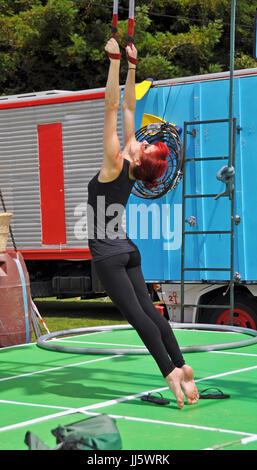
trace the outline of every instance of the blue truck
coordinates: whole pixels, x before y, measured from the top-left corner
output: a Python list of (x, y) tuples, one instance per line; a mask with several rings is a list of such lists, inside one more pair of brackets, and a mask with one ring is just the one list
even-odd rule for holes
[[(233, 204), (227, 192), (226, 178), (219, 178), (228, 168), (229, 144), (229, 116), (230, 74), (226, 73), (183, 78), (169, 81), (157, 82), (137, 104), (136, 123), (139, 128), (145, 113), (156, 116), (182, 128), (182, 138), (184, 146), (183, 180), (171, 192), (159, 199), (138, 201), (137, 197), (131, 195), (130, 204), (135, 205), (128, 218), (129, 231), (142, 252), (143, 270), (146, 281), (159, 284), (159, 298), (165, 303), (170, 320), (178, 322), (228, 323), (230, 319), (229, 298), (232, 278), (234, 283), (234, 324), (257, 328), (257, 266), (255, 258), (257, 247), (257, 222), (255, 210), (255, 177), (257, 173), (257, 86), (257, 68), (234, 72), (233, 101)], [(181, 299), (181, 282), (183, 278), (184, 308), (182, 319)], [(199, 305), (223, 306), (219, 308), (198, 307)]]

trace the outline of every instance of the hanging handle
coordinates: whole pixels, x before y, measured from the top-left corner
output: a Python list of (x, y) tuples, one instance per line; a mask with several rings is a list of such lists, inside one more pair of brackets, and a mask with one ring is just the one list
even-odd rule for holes
[[(127, 44), (130, 48), (131, 47), (134, 42), (134, 18), (135, 2), (134, 0), (130, 0), (129, 3), (129, 9), (128, 28), (128, 33)], [(129, 62), (133, 64), (137, 64), (138, 62), (138, 60), (132, 57), (127, 53), (127, 58)]]
[[(118, 0), (114, 0), (113, 5), (112, 25), (112, 29), (111, 27), (112, 32), (112, 36), (115, 40), (117, 35), (118, 17)], [(109, 53), (108, 51), (108, 54), (109, 58), (114, 59), (120, 60), (121, 56), (121, 53), (113, 54), (115, 53)]]
[(130, 0), (129, 3), (129, 9), (128, 28), (128, 36), (127, 41), (128, 39), (127, 45), (131, 47), (131, 46), (134, 41), (134, 18), (135, 2), (134, 0)]
[(116, 39), (117, 34), (118, 20), (118, 0), (114, 0), (113, 7), (112, 25), (112, 37)]

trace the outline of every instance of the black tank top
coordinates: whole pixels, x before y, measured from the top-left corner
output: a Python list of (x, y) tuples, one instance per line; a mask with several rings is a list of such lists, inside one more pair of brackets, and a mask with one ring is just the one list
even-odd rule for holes
[(134, 181), (129, 178), (129, 161), (124, 159), (122, 171), (114, 181), (102, 183), (98, 181), (99, 171), (88, 184), (88, 205), (87, 209), (89, 246), (93, 260), (98, 261), (111, 256), (123, 253), (137, 250), (136, 246), (128, 237), (124, 228), (124, 224), (122, 223), (125, 207), (134, 184)]

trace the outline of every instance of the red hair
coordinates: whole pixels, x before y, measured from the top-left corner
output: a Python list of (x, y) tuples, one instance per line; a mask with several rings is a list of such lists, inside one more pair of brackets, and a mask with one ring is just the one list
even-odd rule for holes
[(167, 159), (169, 153), (169, 149), (167, 145), (162, 142), (155, 142), (153, 145), (157, 148), (151, 152), (143, 153), (141, 157), (141, 164), (134, 167), (133, 172), (133, 176), (137, 179), (143, 181), (147, 189), (150, 189), (154, 187), (158, 186), (158, 179), (164, 174), (168, 164)]

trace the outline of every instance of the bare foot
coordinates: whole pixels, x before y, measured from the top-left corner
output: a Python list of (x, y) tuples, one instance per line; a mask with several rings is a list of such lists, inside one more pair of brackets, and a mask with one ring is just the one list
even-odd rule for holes
[(176, 368), (169, 374), (169, 375), (165, 377), (165, 379), (170, 389), (175, 396), (177, 403), (178, 408), (180, 409), (183, 407), (184, 403), (184, 395), (181, 388), (181, 382), (183, 379), (183, 373), (182, 369)]
[(190, 366), (186, 365), (183, 365), (181, 369), (183, 373), (183, 377), (181, 381), (181, 386), (187, 398), (187, 404), (194, 404), (199, 400), (199, 396), (198, 391), (196, 385), (194, 381), (193, 370)]

